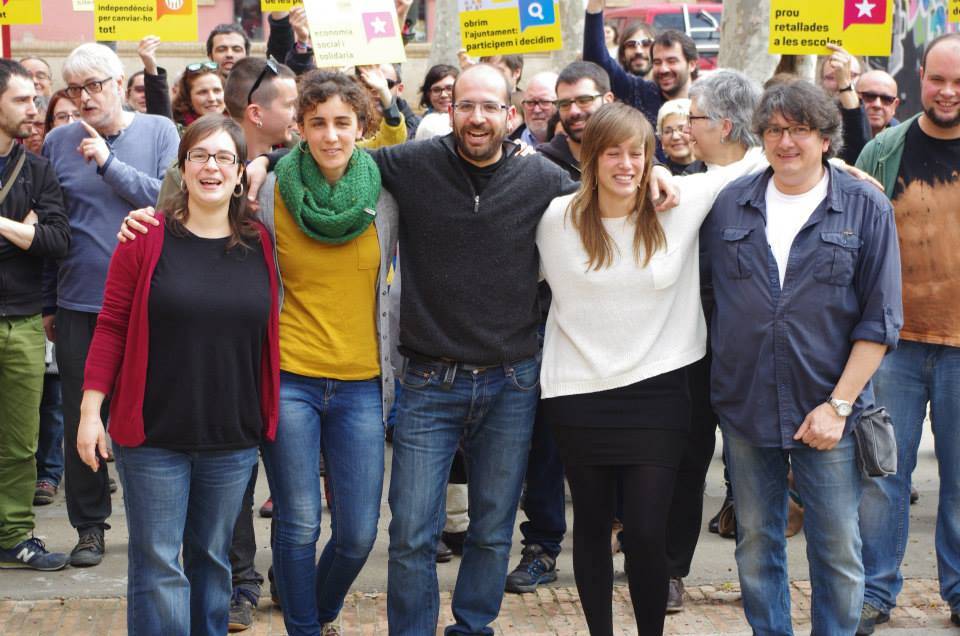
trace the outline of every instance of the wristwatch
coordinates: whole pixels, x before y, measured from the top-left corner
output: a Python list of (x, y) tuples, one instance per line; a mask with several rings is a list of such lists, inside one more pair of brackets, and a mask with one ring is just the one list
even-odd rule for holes
[(831, 396), (827, 402), (834, 409), (838, 416), (843, 417), (848, 417), (852, 412), (852, 404), (848, 401), (835, 398)]

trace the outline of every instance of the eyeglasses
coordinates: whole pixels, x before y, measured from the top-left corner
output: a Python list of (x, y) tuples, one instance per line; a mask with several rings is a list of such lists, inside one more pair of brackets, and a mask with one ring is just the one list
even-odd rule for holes
[(247, 97), (246, 104), (249, 105), (252, 103), (252, 97), (263, 81), (268, 71), (272, 72), (274, 76), (279, 76), (280, 72), (276, 61), (272, 57), (267, 59), (264, 67), (261, 71), (256, 80), (252, 85)]
[(866, 91), (864, 91), (859, 93), (860, 98), (868, 105), (878, 99), (882, 102), (883, 105), (888, 106), (892, 105), (897, 98), (896, 96), (892, 96)]
[(448, 93), (452, 94), (454, 86), (452, 83), (448, 85), (440, 86), (432, 86), (429, 90), (432, 95), (438, 96), (444, 93)]
[(509, 107), (506, 105), (494, 102), (485, 102), (477, 103), (466, 101), (454, 103), (453, 108), (456, 113), (462, 115), (472, 115), (479, 106), (483, 115), (490, 116), (498, 115)]
[(88, 95), (98, 94), (102, 92), (104, 84), (113, 79), (112, 77), (108, 77), (101, 80), (96, 80), (88, 82), (80, 86), (76, 85), (68, 85), (65, 90), (68, 96), (73, 99), (77, 99), (81, 97), (83, 91), (86, 91)]
[(634, 39), (628, 40), (623, 42), (622, 45), (624, 49), (629, 48), (633, 48), (642, 47), (646, 48), (652, 45), (654, 40), (646, 37), (638, 40)]
[(691, 123), (687, 125), (689, 126), (693, 121), (700, 120), (710, 120), (711, 118), (707, 116), (703, 116), (689, 115), (687, 120)]
[(661, 133), (661, 137), (668, 138), (672, 136), (676, 133), (678, 133), (682, 135), (686, 135), (690, 133), (690, 128), (689, 124), (684, 124), (674, 127), (666, 127), (662, 129)]
[(238, 158), (236, 154), (226, 151), (222, 151), (212, 154), (202, 149), (192, 149), (187, 152), (186, 157), (188, 161), (200, 164), (206, 164), (212, 156), (217, 165), (226, 166), (238, 164)]
[(185, 69), (188, 74), (194, 74), (206, 71), (215, 72), (219, 71), (219, 66), (217, 62), (209, 61), (205, 61), (199, 62), (188, 64)]
[(79, 120), (80, 116), (79, 112), (73, 112), (63, 111), (65, 112), (60, 112), (53, 116), (54, 121), (58, 123), (67, 123), (74, 120)]
[(556, 101), (550, 100), (542, 100), (533, 99), (529, 100), (522, 100), (521, 103), (525, 108), (532, 110), (539, 107), (541, 109), (546, 110), (556, 106)]
[(763, 129), (763, 138), (769, 141), (775, 141), (781, 139), (784, 133), (788, 133), (793, 140), (801, 140), (809, 138), (814, 131), (810, 126), (802, 125), (796, 125), (787, 127), (771, 126)]
[(602, 97), (601, 93), (592, 95), (582, 95), (569, 99), (560, 99), (555, 102), (556, 105), (559, 110), (564, 111), (570, 109), (573, 103), (576, 103), (578, 107), (585, 108), (589, 106), (598, 98)]
[(399, 82), (398, 81), (387, 78), (385, 78), (388, 88), (392, 90), (395, 86), (397, 86)]

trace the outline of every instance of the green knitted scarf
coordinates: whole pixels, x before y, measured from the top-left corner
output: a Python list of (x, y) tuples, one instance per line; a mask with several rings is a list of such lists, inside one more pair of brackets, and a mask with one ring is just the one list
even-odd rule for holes
[(303, 232), (312, 238), (325, 243), (340, 244), (348, 242), (363, 233), (375, 219), (376, 205), (381, 189), (381, 176), (375, 163), (368, 153), (358, 148), (354, 150), (344, 174), (332, 187), (324, 178), (311, 154), (299, 145), (278, 162), (275, 169), (280, 193), (287, 208)]

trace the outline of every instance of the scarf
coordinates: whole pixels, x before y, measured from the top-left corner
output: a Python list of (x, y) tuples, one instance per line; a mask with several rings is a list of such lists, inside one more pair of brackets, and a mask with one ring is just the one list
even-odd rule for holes
[(381, 189), (381, 177), (375, 162), (369, 154), (358, 148), (354, 150), (345, 172), (332, 187), (323, 176), (309, 151), (302, 149), (305, 144), (301, 142), (276, 164), (276, 171), (280, 194), (287, 208), (300, 228), (307, 236), (324, 243), (341, 244), (351, 241), (365, 231), (374, 220), (376, 213), (376, 205)]

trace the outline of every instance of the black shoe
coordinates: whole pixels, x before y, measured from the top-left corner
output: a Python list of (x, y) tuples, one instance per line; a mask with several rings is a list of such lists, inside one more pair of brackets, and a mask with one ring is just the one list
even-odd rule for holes
[(269, 590), (271, 601), (276, 607), (278, 610), (281, 609), (281, 604), (277, 587), (274, 577), (272, 564), (268, 569)]
[(254, 614), (256, 610), (256, 606), (250, 592), (239, 588), (235, 588), (232, 593), (229, 612), (228, 632), (238, 632), (246, 630), (252, 626)]
[(453, 552), (446, 544), (442, 538), (437, 542), (436, 555), (436, 562), (441, 563), (449, 562), (453, 556)]
[(953, 624), (959, 627), (960, 627), (960, 613), (956, 612), (952, 612), (954, 613), (951, 613), (951, 619), (950, 619)]
[(920, 496), (919, 493), (915, 487), (911, 486), (910, 493), (910, 497), (909, 501), (911, 505), (916, 504), (919, 500)]
[(517, 567), (507, 576), (505, 587), (506, 592), (521, 593), (534, 592), (539, 584), (552, 582), (557, 579), (555, 558), (547, 554), (540, 545), (532, 544), (523, 548), (521, 560)]
[(114, 478), (109, 478), (108, 481), (109, 492), (112, 494), (116, 493), (118, 488), (116, 482)]
[(678, 577), (670, 577), (668, 596), (666, 607), (666, 613), (668, 614), (680, 612), (684, 610), (683, 604), (684, 586), (682, 578)]
[(88, 567), (95, 566), (101, 563), (105, 550), (104, 532), (103, 528), (97, 527), (81, 530), (78, 542), (70, 554), (70, 564), (74, 567)]
[(31, 537), (8, 549), (0, 549), (0, 569), (31, 569), (41, 571), (56, 571), (64, 568), (69, 560), (66, 554), (60, 553), (51, 553), (47, 551), (43, 542), (35, 537)]
[(876, 625), (888, 622), (890, 618), (890, 614), (868, 604), (864, 604), (861, 611), (860, 620), (856, 632), (856, 636), (868, 636), (874, 633)]
[(447, 545), (454, 555), (462, 556), (466, 532), (450, 532), (444, 531), (441, 537), (442, 541)]
[(720, 516), (727, 507), (732, 504), (732, 496), (728, 493), (725, 497), (718, 512), (712, 517), (708, 523), (708, 532), (715, 534), (719, 534), (719, 524)]

